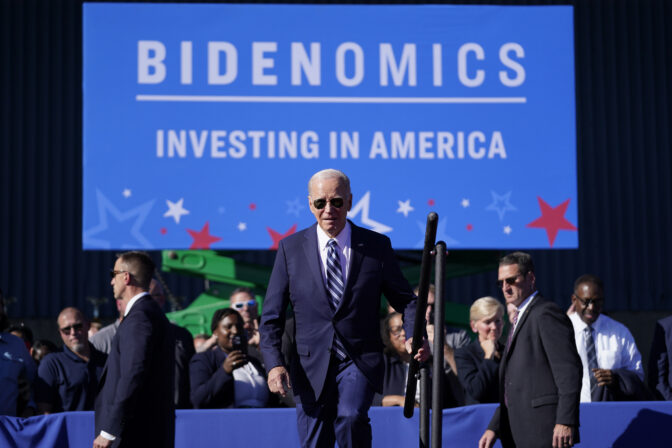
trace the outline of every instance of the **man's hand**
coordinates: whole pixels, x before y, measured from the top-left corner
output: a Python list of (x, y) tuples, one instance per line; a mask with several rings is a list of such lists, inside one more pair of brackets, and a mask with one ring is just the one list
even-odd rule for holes
[(111, 446), (113, 442), (105, 438), (101, 435), (98, 435), (94, 441), (93, 444), (93, 448), (107, 448)]
[(613, 386), (616, 382), (616, 378), (613, 374), (611, 370), (605, 369), (592, 369), (592, 373), (593, 372), (597, 381), (598, 386)]
[[(423, 344), (413, 358), (419, 362), (423, 362), (429, 359), (430, 354), (430, 350), (429, 345), (426, 339), (423, 339)], [(405, 341), (405, 346), (408, 353), (412, 355), (412, 344), (413, 338), (410, 338)]]
[(387, 395), (385, 396), (384, 396), (381, 403), (383, 407), (398, 406), (403, 407), (405, 404), (405, 397), (401, 395)]
[(487, 429), (479, 441), (479, 448), (491, 448), (494, 444), (497, 439), (497, 437), (494, 431)]
[(553, 441), (552, 448), (565, 448), (570, 447), (574, 445), (572, 427), (570, 426), (560, 424), (556, 424), (554, 428), (553, 435)]
[(276, 366), (269, 371), (268, 378), (268, 384), (269, 390), (273, 393), (278, 394), (285, 398), (287, 392), (292, 388), (288, 372), (284, 366)]

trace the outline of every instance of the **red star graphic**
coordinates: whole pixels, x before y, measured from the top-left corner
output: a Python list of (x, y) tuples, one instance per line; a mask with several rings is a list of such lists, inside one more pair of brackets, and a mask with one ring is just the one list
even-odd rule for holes
[(249, 209), (252, 210), (256, 210), (257, 207), (255, 203), (250, 203), (249, 205)]
[(468, 231), (472, 231), (473, 229), (473, 225), (471, 224), (467, 224), (466, 229)]
[(578, 228), (568, 221), (564, 216), (570, 201), (570, 198), (556, 207), (552, 207), (548, 204), (540, 197), (537, 197), (541, 211), (542, 216), (527, 224), (526, 227), (533, 228), (545, 228), (549, 241), (550, 247), (553, 247), (555, 239), (559, 230), (567, 230), (576, 231)]
[(296, 231), (297, 225), (295, 224), (285, 233), (283, 235), (267, 226), (267, 230), (272, 239), (273, 243), (270, 249), (273, 250), (277, 250), (279, 242), (284, 238), (292, 234)]
[(198, 231), (187, 229), (187, 232), (193, 237), (193, 242), (189, 249), (209, 249), (211, 244), (221, 240), (222, 238), (214, 236), (209, 233), (209, 222), (206, 222), (202, 229)]
[(160, 233), (163, 235), (167, 234), (167, 230), (165, 227), (160, 229)]
[(429, 206), (434, 206), (435, 204), (435, 203), (434, 199), (429, 199), (427, 203), (428, 203)]

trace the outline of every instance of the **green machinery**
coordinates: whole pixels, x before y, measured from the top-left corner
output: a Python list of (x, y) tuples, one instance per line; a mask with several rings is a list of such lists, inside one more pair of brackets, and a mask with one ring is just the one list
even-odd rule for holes
[[(210, 334), (210, 323), (215, 310), (229, 306), (229, 295), (236, 287), (245, 286), (254, 289), (261, 313), (263, 305), (263, 294), (266, 290), (272, 266), (244, 262), (235, 259), (236, 252), (205, 250), (164, 250), (162, 254), (162, 271), (199, 277), (206, 281), (206, 291), (202, 293), (185, 309), (168, 313), (168, 318), (177, 324), (186, 328), (194, 335), (203, 333)], [(456, 251), (450, 253), (447, 259), (446, 273), (449, 278), (468, 275), (495, 269), (500, 252), (495, 251)], [(468, 328), (469, 316), (469, 306), (451, 302), (449, 296), (445, 306), (445, 318), (448, 326)], [(420, 271), (420, 254), (415, 251), (402, 251), (398, 253), (403, 273), (412, 285), (417, 283)], [(386, 301), (382, 301), (381, 318), (386, 312)]]

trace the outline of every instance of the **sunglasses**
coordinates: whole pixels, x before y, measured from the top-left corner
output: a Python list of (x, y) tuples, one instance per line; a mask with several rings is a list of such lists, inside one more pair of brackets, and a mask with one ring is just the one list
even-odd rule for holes
[(60, 328), (61, 333), (65, 335), (69, 335), (73, 329), (76, 333), (82, 331), (84, 324), (82, 323), (77, 323), (66, 327)]
[(604, 298), (596, 297), (598, 298), (589, 298), (584, 300), (575, 295), (573, 296), (580, 302), (582, 306), (586, 308), (593, 304), (594, 307), (600, 307), (602, 306), (604, 302)]
[(496, 284), (498, 289), (501, 289), (505, 283), (509, 285), (514, 285), (519, 277), (522, 276), (524, 277), (524, 274), (517, 274), (517, 275), (503, 279), (504, 280), (498, 280)]
[(320, 210), (325, 208), (327, 203), (328, 202), (333, 207), (337, 208), (341, 208), (344, 204), (344, 199), (342, 198), (333, 198), (328, 201), (326, 200), (327, 199), (320, 198), (322, 199), (317, 199), (313, 201), (313, 205), (316, 209)]
[(250, 300), (246, 302), (239, 302), (232, 305), (233, 308), (237, 310), (239, 310), (243, 308), (246, 305), (250, 307), (255, 306), (256, 304), (256, 300)]
[(110, 270), (110, 278), (112, 279), (116, 277), (116, 275), (123, 273), (126, 273), (130, 271), (126, 271), (120, 270), (121, 271)]

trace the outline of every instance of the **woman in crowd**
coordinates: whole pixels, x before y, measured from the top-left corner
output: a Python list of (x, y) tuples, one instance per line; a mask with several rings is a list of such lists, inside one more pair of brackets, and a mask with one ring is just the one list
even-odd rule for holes
[(402, 317), (400, 313), (394, 312), (387, 315), (383, 323), (382, 334), (382, 338), (385, 345), (384, 354), (384, 362), (385, 368), (384, 377), (383, 392), (382, 396), (376, 394), (374, 401), (374, 405), (383, 406), (404, 406), (404, 399), (408, 369), (411, 358), (405, 347), (405, 333), (403, 326)]
[(243, 319), (237, 311), (230, 308), (217, 310), (212, 318), (211, 330), (216, 339), (216, 345), (210, 350), (195, 354), (190, 362), (191, 401), (195, 408), (265, 407), (270, 399), (263, 368), (258, 360), (247, 355), (247, 342)]
[(501, 303), (492, 297), (483, 297), (475, 301), (470, 309), (470, 323), (472, 331), (477, 334), (477, 339), (470, 344), (455, 351), (455, 357), (459, 379), (465, 390), (466, 404), (489, 403), (499, 402), (499, 392), (498, 373), (499, 363), (504, 349), (499, 340), (502, 334), (504, 309)]

